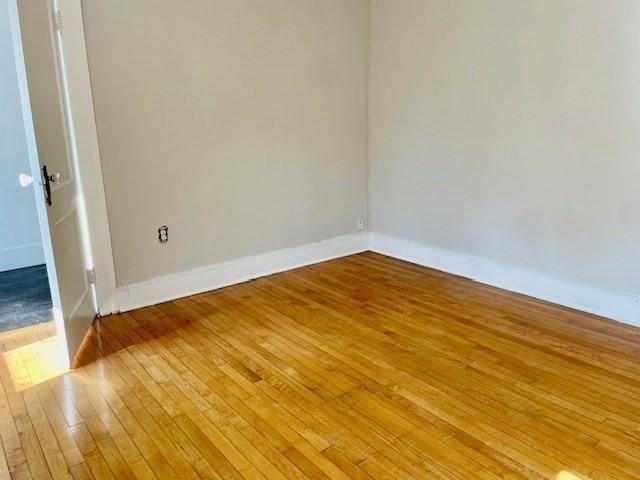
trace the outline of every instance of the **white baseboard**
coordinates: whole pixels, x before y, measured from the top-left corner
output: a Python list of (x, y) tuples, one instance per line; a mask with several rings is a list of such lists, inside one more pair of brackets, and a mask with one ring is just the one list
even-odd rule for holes
[(268, 253), (156, 278), (140, 283), (118, 288), (117, 292), (119, 311), (123, 312), (157, 304), (192, 295), (225, 287), (280, 272), (366, 251), (369, 243), (367, 232), (339, 237), (316, 243)]
[(29, 244), (31, 245), (26, 245), (0, 250), (0, 272), (1, 272), (45, 264), (44, 251), (41, 244)]
[(640, 297), (632, 294), (602, 290), (574, 283), (549, 276), (512, 267), (493, 261), (427, 245), (408, 240), (371, 232), (339, 237), (321, 242), (259, 255), (156, 278), (117, 289), (119, 311), (124, 312), (240, 283), (265, 276), (369, 250), (399, 259), (474, 280), (478, 282), (579, 310), (610, 318), (620, 322), (640, 327)]
[(370, 233), (370, 250), (385, 255), (474, 280), (478, 282), (568, 307), (606, 317), (631, 325), (640, 326), (640, 297), (632, 294), (602, 290), (577, 284), (538, 273), (531, 272), (501, 264), (497, 262), (382, 234)]

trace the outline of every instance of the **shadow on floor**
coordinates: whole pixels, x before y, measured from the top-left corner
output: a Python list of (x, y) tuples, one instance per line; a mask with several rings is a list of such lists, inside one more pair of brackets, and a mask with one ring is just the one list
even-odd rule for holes
[(53, 318), (51, 297), (46, 267), (45, 265), (32, 267), (0, 273), (0, 332), (51, 321)]

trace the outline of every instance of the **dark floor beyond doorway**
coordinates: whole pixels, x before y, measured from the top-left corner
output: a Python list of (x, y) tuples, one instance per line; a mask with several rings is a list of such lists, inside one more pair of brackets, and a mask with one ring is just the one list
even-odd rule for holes
[(33, 267), (9, 271), (0, 273), (0, 331), (5, 331), (53, 320), (51, 298), (46, 266), (42, 265)]

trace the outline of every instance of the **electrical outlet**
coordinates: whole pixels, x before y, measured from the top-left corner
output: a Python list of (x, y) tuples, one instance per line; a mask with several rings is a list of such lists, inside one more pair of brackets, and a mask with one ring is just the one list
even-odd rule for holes
[(158, 241), (163, 244), (168, 242), (168, 226), (163, 226), (158, 229)]
[(365, 227), (365, 220), (363, 219), (358, 219), (357, 224), (357, 231), (363, 231)]

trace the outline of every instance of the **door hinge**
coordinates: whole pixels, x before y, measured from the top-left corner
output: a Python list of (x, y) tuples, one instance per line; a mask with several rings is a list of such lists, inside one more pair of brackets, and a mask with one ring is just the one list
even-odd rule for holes
[(55, 13), (55, 21), (56, 29), (58, 32), (62, 32), (63, 28), (62, 15), (60, 10), (57, 10)]
[(94, 268), (87, 270), (87, 279), (89, 284), (94, 285), (96, 284), (96, 273), (95, 268)]

